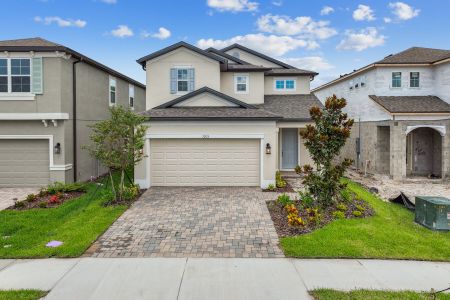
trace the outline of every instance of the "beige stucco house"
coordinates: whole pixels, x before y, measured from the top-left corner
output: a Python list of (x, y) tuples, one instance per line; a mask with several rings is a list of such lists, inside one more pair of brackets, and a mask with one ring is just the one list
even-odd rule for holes
[(42, 186), (54, 181), (67, 182), (88, 180), (99, 175), (104, 171), (94, 159), (81, 147), (89, 143), (89, 124), (109, 117), (108, 108), (112, 105), (122, 105), (138, 111), (145, 110), (145, 86), (134, 80), (67, 47), (39, 38), (0, 41), (0, 187), (25, 186)]
[(180, 42), (137, 60), (146, 71), (147, 82), (145, 115), (150, 118), (144, 151), (147, 156), (135, 169), (135, 180), (141, 187), (160, 186), (256, 186), (265, 187), (275, 182), (275, 171), (280, 170), (292, 170), (299, 164), (309, 163), (310, 159), (299, 133), (310, 121), (309, 108), (322, 105), (310, 91), (310, 82), (317, 73), (296, 68), (248, 48), (235, 44), (220, 50), (210, 48), (203, 50), (184, 42)]

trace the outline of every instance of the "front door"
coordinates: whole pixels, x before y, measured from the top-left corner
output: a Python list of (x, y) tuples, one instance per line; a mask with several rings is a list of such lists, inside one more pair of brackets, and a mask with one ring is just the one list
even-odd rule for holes
[(294, 169), (298, 164), (298, 128), (283, 128), (282, 131), (282, 150), (281, 154), (282, 156), (282, 169)]

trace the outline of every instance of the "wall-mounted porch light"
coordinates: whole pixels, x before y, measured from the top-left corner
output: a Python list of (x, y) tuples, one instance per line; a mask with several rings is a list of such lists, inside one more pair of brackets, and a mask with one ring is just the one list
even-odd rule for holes
[(54, 147), (54, 154), (60, 154), (61, 152), (61, 147), (60, 143), (57, 143)]
[(139, 150), (139, 154), (143, 155), (142, 154), (144, 153), (144, 149), (142, 148), (140, 149)]
[(266, 145), (266, 154), (271, 154), (271, 146), (268, 142)]

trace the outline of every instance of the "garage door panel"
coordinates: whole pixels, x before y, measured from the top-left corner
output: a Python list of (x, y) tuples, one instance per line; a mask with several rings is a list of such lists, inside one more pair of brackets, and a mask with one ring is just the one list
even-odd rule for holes
[(25, 186), (38, 186), (47, 185), (49, 182), (49, 145), (48, 140), (37, 140), (32, 139), (28, 140), (10, 139), (0, 139), (0, 187)]
[(177, 185), (192, 186), (259, 186), (260, 161), (259, 157), (260, 141), (256, 139), (251, 140), (237, 139), (153, 139), (151, 142), (150, 160), (151, 180), (152, 185), (157, 186), (166, 185), (173, 186)]

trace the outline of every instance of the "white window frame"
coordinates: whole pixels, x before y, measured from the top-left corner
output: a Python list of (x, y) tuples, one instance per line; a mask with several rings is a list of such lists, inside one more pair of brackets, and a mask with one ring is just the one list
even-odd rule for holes
[[(235, 73), (234, 76), (234, 92), (237, 94), (249, 94), (250, 85), (249, 82), (249, 74), (239, 73)], [(246, 90), (244, 91), (239, 91), (237, 87), (238, 86), (238, 79), (240, 77), (242, 77), (246, 78), (245, 87), (246, 85)], [(243, 84), (244, 83), (239, 83), (239, 84)]]
[[(178, 76), (178, 71), (181, 70), (186, 70), (188, 75), (189, 71), (187, 71), (193, 67), (185, 65), (183, 66), (177, 66), (173, 67), (176, 69), (176, 94), (179, 95), (183, 95), (189, 93), (189, 79), (179, 79)], [(178, 85), (179, 81), (185, 81), (186, 83), (187, 90), (185, 91), (180, 91), (178, 87), (179, 87)]]
[[(108, 90), (109, 100), (109, 106), (115, 106), (117, 103), (117, 98), (118, 100), (117, 93), (117, 80), (115, 77), (109, 76), (109, 86)], [(115, 95), (114, 99), (114, 103), (111, 102), (111, 92), (112, 92), (111, 88), (114, 87), (114, 95)]]
[[(274, 78), (273, 83), (273, 87), (274, 91), (278, 91), (295, 92), (297, 89), (297, 78)], [(288, 89), (286, 85), (287, 81), (293, 81), (294, 83), (294, 88), (292, 89)], [(284, 88), (277, 88), (277, 84), (276, 86), (277, 81), (283, 81), (284, 83)]]
[[(35, 100), (35, 94), (32, 93), (32, 71), (33, 73), (32, 59), (29, 57), (16, 56), (12, 57), (4, 57), (0, 56), (0, 59), (5, 59), (7, 62), (7, 74), (2, 76), (7, 76), (7, 92), (0, 92), (0, 100)], [(11, 60), (13, 59), (24, 59), (29, 60), (30, 64), (30, 71), (29, 75), (30, 81), (30, 92), (12, 92), (12, 77), (21, 75), (12, 75), (11, 67), (12, 69)]]
[[(401, 71), (396, 71), (391, 73), (391, 88), (396, 89), (401, 89), (402, 87), (402, 83), (403, 75)], [(400, 75), (400, 86), (394, 86), (393, 81), (394, 83), (394, 73), (399, 73)]]
[[(130, 84), (129, 85), (129, 108), (132, 110), (134, 110), (135, 104), (135, 89), (134, 85)], [(133, 99), (133, 101), (130, 100)]]
[[(409, 72), (409, 87), (413, 89), (417, 89), (421, 87), (420, 72), (418, 71), (413, 71)], [(411, 86), (411, 81), (412, 77), (411, 77), (413, 73), (417, 73), (418, 75), (417, 79), (418, 83), (418, 86)]]

